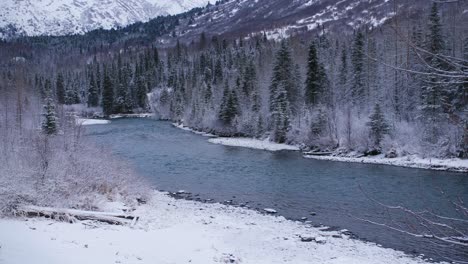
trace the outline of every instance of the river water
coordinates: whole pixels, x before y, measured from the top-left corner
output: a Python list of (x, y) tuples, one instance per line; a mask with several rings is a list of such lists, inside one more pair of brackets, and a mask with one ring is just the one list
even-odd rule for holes
[(207, 142), (207, 138), (173, 127), (169, 122), (157, 121), (149, 119), (118, 119), (107, 125), (90, 126), (86, 128), (86, 136), (126, 160), (157, 189), (174, 192), (182, 189), (195, 195), (201, 199), (212, 199), (217, 202), (231, 201), (235, 204), (247, 204), (253, 209), (274, 208), (279, 214), (291, 219), (299, 219), (305, 217), (315, 225), (322, 224), (331, 227), (349, 230), (359, 238), (413, 254), (423, 254), (435, 259), (440, 259), (440, 255), (449, 255), (468, 260), (468, 253), (460, 253), (459, 248), (437, 246), (425, 239), (418, 239), (360, 220), (364, 219), (382, 223), (397, 223), (410, 229), (414, 227), (411, 219), (403, 217), (400, 213), (390, 214), (373, 200), (393, 205), (403, 205), (414, 210), (429, 210), (445, 216), (458, 217), (451, 202), (455, 199), (462, 199), (468, 202), (468, 175), (461, 173), (455, 173), (395, 167), (389, 166), (312, 160), (302, 158), (301, 153), (287, 151), (273, 152), (217, 145)]

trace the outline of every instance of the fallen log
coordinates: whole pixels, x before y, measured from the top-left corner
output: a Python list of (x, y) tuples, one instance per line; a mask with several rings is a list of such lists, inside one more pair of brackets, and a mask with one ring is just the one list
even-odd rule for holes
[(28, 206), (21, 206), (16, 209), (15, 214), (18, 215), (30, 217), (43, 217), (61, 221), (73, 222), (80, 221), (88, 220), (101, 222), (114, 225), (135, 225), (139, 218), (138, 216), (127, 215), (119, 213), (85, 211), (73, 209), (52, 208), (48, 207)]

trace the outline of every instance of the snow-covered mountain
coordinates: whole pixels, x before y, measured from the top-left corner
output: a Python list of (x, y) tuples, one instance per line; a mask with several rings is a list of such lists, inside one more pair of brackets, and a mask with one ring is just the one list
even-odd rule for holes
[(32, 36), (41, 35), (54, 35), (81, 34), (94, 29), (101, 28), (108, 29), (126, 25), (137, 22), (143, 22), (160, 15), (178, 14), (193, 8), (205, 6), (212, 0), (1, 0), (0, 17), (0, 27), (9, 31), (16, 31), (16, 35), (20, 34)]
[(191, 18), (189, 23), (184, 26), (183, 22), (179, 28), (179, 36), (188, 37), (204, 32), (212, 34), (223, 34), (227, 33), (243, 35), (254, 33), (265, 33), (270, 38), (279, 38), (286, 37), (296, 32), (310, 31), (324, 27), (329, 30), (351, 31), (356, 28), (366, 25), (373, 27), (378, 27), (396, 15), (393, 10), (397, 9), (399, 14), (405, 13), (417, 16), (421, 9), (427, 9), (431, 6), (426, 0), (396, 1), (384, 0), (272, 0), (265, 1), (256, 0), (226, 0), (220, 4), (206, 9), (201, 15)]

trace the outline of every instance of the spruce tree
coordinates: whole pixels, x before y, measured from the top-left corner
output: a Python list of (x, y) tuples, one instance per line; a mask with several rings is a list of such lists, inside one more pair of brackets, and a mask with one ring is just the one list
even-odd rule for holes
[(277, 53), (273, 71), (272, 83), (270, 87), (270, 110), (273, 111), (276, 106), (274, 104), (277, 100), (276, 96), (284, 92), (285, 100), (289, 101), (288, 102), (288, 111), (296, 112), (297, 101), (299, 93), (297, 80), (295, 80), (295, 67), (292, 60), (290, 51), (287, 42), (283, 41), (280, 48)]
[(229, 126), (232, 125), (232, 122), (237, 115), (239, 115), (239, 104), (237, 95), (235, 91), (234, 90), (230, 91), (229, 87), (226, 85), (225, 89), (224, 89), (222, 101), (218, 115), (219, 118), (224, 124)]
[(290, 127), (290, 110), (289, 101), (287, 97), (287, 92), (283, 86), (279, 86), (275, 91), (273, 98), (273, 108), (271, 112), (273, 138), (272, 138), (275, 142), (282, 143), (286, 141), (287, 137), (287, 133)]
[(272, 83), (270, 87), (270, 125), (272, 132), (272, 139), (276, 142), (282, 143), (286, 141), (286, 136), (290, 126), (290, 114), (296, 109), (290, 105), (295, 104), (297, 93), (297, 84), (294, 75), (294, 65), (293, 65), (289, 49), (286, 42), (283, 42), (279, 50), (276, 55), (275, 65), (273, 71)]
[(319, 95), (322, 89), (321, 84), (321, 79), (320, 75), (321, 73), (319, 69), (320, 68), (317, 53), (315, 42), (312, 42), (309, 48), (309, 54), (307, 66), (307, 75), (305, 91), (305, 98), (306, 104), (311, 105), (311, 106), (317, 104)]
[(382, 140), (384, 136), (390, 132), (390, 128), (383, 114), (379, 104), (376, 104), (373, 111), (372, 115), (370, 116), (370, 120), (367, 124), (368, 127), (369, 125), (370, 130), (370, 134), (374, 141), (374, 147), (379, 148)]
[(243, 77), (242, 90), (245, 96), (250, 96), (252, 92), (256, 89), (256, 80), (257, 78), (255, 66), (253, 60), (250, 60), (245, 69), (243, 73)]
[(324, 66), (320, 63), (317, 52), (317, 48), (315, 42), (312, 42), (309, 48), (309, 58), (307, 64), (307, 75), (305, 91), (306, 103), (311, 106), (315, 105), (321, 101), (320, 96), (324, 91), (328, 82)]
[(230, 96), (230, 92), (229, 88), (226, 83), (226, 85), (223, 94), (222, 100), (219, 111), (218, 116), (218, 117), (224, 124), (229, 125), (231, 120), (228, 111), (228, 105)]
[(107, 69), (105, 67), (104, 74), (103, 89), (102, 102), (103, 112), (106, 117), (110, 116), (113, 112), (114, 93), (113, 89), (113, 85)]
[(97, 84), (93, 73), (91, 73), (90, 78), (90, 80), (88, 90), (88, 96), (87, 103), (88, 107), (97, 107), (99, 104), (99, 98)]
[(353, 45), (351, 57), (352, 69), (352, 76), (351, 80), (352, 82), (351, 89), (353, 100), (354, 105), (362, 107), (365, 100), (364, 65), (364, 37), (363, 33), (359, 30), (356, 34)]
[(60, 104), (64, 104), (65, 102), (65, 89), (64, 78), (61, 72), (57, 75), (56, 84), (56, 92), (57, 102)]
[(42, 129), (43, 133), (47, 135), (54, 135), (57, 133), (58, 127), (57, 120), (57, 116), (55, 110), (55, 105), (52, 96), (52, 91), (47, 89), (46, 93), (45, 104), (43, 108), (44, 110), (43, 114)]
[(221, 59), (218, 59), (216, 63), (216, 64), (214, 72), (214, 76), (213, 83), (216, 84), (222, 83), (223, 79), (223, 71)]
[(439, 130), (439, 124), (443, 117), (443, 112), (444, 102), (446, 101), (444, 87), (442, 83), (445, 80), (438, 75), (437, 70), (444, 70), (444, 61), (438, 57), (444, 53), (445, 46), (442, 34), (442, 27), (439, 16), (437, 4), (433, 3), (429, 17), (428, 34), (426, 38), (426, 49), (428, 53), (425, 59), (430, 65), (429, 72), (431, 73), (424, 81), (422, 89), (422, 103), (421, 107), (423, 124), (425, 125), (425, 139), (432, 144), (438, 142), (441, 133)]

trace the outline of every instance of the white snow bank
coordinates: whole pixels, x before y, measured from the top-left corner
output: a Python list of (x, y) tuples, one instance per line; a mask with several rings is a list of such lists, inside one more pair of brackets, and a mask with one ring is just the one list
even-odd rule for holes
[(207, 137), (215, 137), (217, 136), (209, 133), (198, 131), (195, 130), (189, 127), (185, 126), (182, 124), (176, 123), (172, 123), (173, 126), (177, 128), (182, 129), (182, 130), (191, 132), (195, 134), (200, 135)]
[(77, 125), (85, 125), (83, 126), (90, 125), (101, 125), (108, 124), (111, 122), (108, 120), (94, 119), (76, 118), (75, 122), (76, 122)]
[(208, 141), (215, 144), (219, 144), (229, 146), (242, 147), (272, 151), (289, 150), (294, 151), (298, 151), (299, 149), (298, 147), (286, 144), (281, 144), (272, 142), (267, 139), (263, 140), (248, 138), (227, 138), (222, 137), (218, 138), (209, 139)]
[(130, 118), (148, 118), (156, 116), (152, 113), (141, 113), (139, 114), (115, 114), (110, 116), (110, 119)]
[[(174, 263), (188, 263), (199, 264), (222, 263), (263, 264), (289, 263), (300, 264), (312, 263), (329, 264), (393, 264), (397, 263), (412, 264), (426, 263), (422, 259), (410, 257), (398, 251), (382, 248), (374, 244), (352, 239), (337, 232), (325, 232), (283, 218), (260, 214), (254, 211), (217, 204), (204, 204), (191, 201), (177, 200), (157, 192), (147, 204), (139, 207), (132, 213), (141, 217), (134, 227), (124, 226), (114, 226), (92, 222), (80, 222), (73, 224), (56, 222), (45, 219), (0, 220), (0, 259), (2, 263), (15, 264), (33, 263), (46, 264), (121, 263), (161, 264)], [(304, 237), (313, 237), (316, 241), (302, 242)]]
[(422, 158), (415, 155), (393, 158), (385, 158), (384, 155), (380, 155), (373, 157), (351, 157), (329, 156), (322, 156), (304, 155), (304, 157), (309, 158), (320, 160), (325, 160), (345, 162), (354, 162), (359, 163), (378, 164), (389, 165), (405, 167), (426, 169), (439, 170), (459, 172), (468, 172), (468, 160), (464, 160), (455, 158), (451, 159)]

